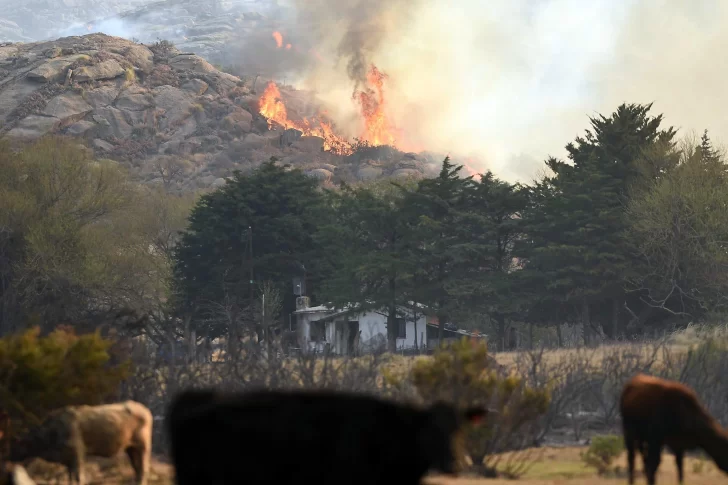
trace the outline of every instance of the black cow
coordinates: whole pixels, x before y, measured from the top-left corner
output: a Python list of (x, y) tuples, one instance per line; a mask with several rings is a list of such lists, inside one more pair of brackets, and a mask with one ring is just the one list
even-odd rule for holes
[(480, 420), (488, 411), (482, 407), (459, 411), (447, 404), (437, 403), (428, 408), (418, 408), (363, 395), (326, 391), (272, 391), (262, 390), (239, 394), (224, 394), (208, 390), (187, 390), (178, 395), (167, 411), (166, 425), (171, 441), (171, 451), (178, 485), (209, 483), (219, 485), (245, 483), (250, 485), (269, 484), (379, 484), (416, 485), (429, 470), (450, 474), (456, 473), (453, 437), (463, 424)]

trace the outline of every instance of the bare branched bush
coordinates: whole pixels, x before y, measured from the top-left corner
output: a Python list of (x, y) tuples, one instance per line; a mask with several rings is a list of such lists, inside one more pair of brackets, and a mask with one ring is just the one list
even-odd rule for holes
[(381, 356), (373, 355), (358, 358), (338, 357), (329, 353), (301, 352), (296, 355), (286, 355), (280, 337), (273, 337), (270, 343), (262, 346), (250, 340), (244, 342), (236, 355), (225, 354), (225, 360), (206, 362), (189, 361), (185, 364), (178, 361), (170, 363), (152, 354), (145, 362), (138, 358), (132, 375), (124, 384), (122, 399), (134, 399), (147, 405), (155, 417), (155, 452), (168, 452), (167, 438), (162, 426), (167, 407), (174, 395), (182, 389), (193, 388), (213, 388), (228, 392), (234, 392), (264, 387), (272, 389), (334, 389), (381, 395), (381, 368), (384, 361)]
[(551, 398), (547, 412), (541, 417), (535, 445), (550, 442), (581, 442), (598, 433), (620, 432), (619, 400), (624, 384), (637, 373), (645, 373), (682, 382), (694, 388), (713, 415), (724, 423), (728, 422), (728, 385), (719, 379), (728, 369), (728, 340), (709, 337), (687, 349), (670, 345), (668, 339), (646, 342), (574, 349), (568, 352), (542, 349), (519, 353), (510, 371), (524, 378), (529, 386), (538, 389), (545, 388), (550, 391)]
[[(198, 322), (198, 328), (237, 329), (238, 345), (220, 342), (218, 350), (211, 348), (209, 338), (193, 335), (194, 345), (177, 340), (184, 332), (166, 339), (174, 349), (172, 359), (156, 351), (157, 343), (133, 350), (134, 369), (131, 377), (124, 383), (120, 397), (138, 400), (149, 407), (156, 417), (155, 446), (158, 452), (166, 451), (167, 445), (162, 426), (167, 404), (179, 390), (187, 388), (214, 388), (226, 391), (240, 391), (258, 388), (337, 389), (377, 395), (399, 400), (418, 401), (434, 399), (436, 393), (451, 392), (450, 399), (483, 400), (491, 407), (518, 410), (518, 402), (532, 402), (523, 398), (525, 390), (550, 396), (543, 412), (519, 423), (501, 417), (488, 427), (488, 435), (468, 450), (474, 463), (485, 457), (480, 473), (497, 468), (500, 474), (511, 476), (522, 474), (535, 457), (533, 448), (547, 444), (583, 444), (595, 436), (621, 433), (618, 408), (619, 396), (626, 381), (640, 372), (680, 381), (694, 388), (711, 413), (724, 424), (728, 424), (728, 383), (721, 379), (728, 369), (728, 339), (722, 334), (710, 333), (691, 340), (692, 344), (674, 345), (674, 339), (564, 350), (537, 349), (517, 353), (504, 371), (489, 358), (462, 349), (462, 358), (448, 360), (452, 365), (433, 369), (429, 363), (438, 362), (437, 356), (414, 359), (378, 352), (357, 357), (341, 357), (329, 352), (305, 351), (290, 343), (297, 338), (295, 332), (284, 330), (285, 325), (264, 319), (262, 298), (257, 308), (232, 310), (221, 307), (204, 322)], [(266, 293), (265, 313), (272, 316), (280, 303), (272, 287), (261, 287), (261, 293)], [(499, 402), (499, 395), (512, 397), (508, 402)], [(262, 328), (254, 322), (262, 322), (266, 332), (257, 332)], [(508, 393), (494, 392), (504, 386)], [(476, 390), (483, 395), (470, 395)], [(515, 415), (509, 410), (504, 416)]]

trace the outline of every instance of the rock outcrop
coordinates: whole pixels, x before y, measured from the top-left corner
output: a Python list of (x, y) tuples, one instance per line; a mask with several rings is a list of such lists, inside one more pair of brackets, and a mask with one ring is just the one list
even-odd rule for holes
[[(145, 45), (101, 33), (44, 42), (0, 46), (0, 136), (16, 139), (33, 139), (50, 133), (77, 137), (95, 151), (97, 156), (116, 160), (126, 165), (141, 181), (170, 185), (182, 190), (219, 186), (235, 170), (249, 170), (271, 157), (300, 168), (324, 184), (370, 180), (390, 176), (419, 178), (442, 160), (430, 160), (424, 155), (405, 154), (388, 147), (373, 147), (346, 157), (324, 151), (324, 139), (281, 127), (271, 131), (266, 120), (257, 111), (258, 98), (249, 82), (218, 70), (200, 56), (183, 52), (166, 42)], [(287, 87), (281, 87), (282, 96), (302, 96)]]

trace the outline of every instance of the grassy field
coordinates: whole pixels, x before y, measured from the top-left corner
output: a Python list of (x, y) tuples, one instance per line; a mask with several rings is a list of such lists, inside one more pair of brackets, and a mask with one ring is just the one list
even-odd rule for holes
[[(523, 477), (517, 480), (473, 478), (464, 476), (455, 479), (438, 476), (428, 477), (424, 482), (433, 485), (532, 485), (581, 484), (592, 485), (626, 483), (626, 456), (620, 457), (615, 464), (616, 474), (607, 478), (597, 476), (593, 470), (585, 466), (580, 458), (580, 453), (586, 449), (579, 447), (556, 448), (545, 447), (534, 450), (538, 458)], [(125, 456), (121, 456), (116, 459), (90, 459), (85, 469), (89, 484), (133, 484), (133, 475), (132, 470)], [(688, 457), (685, 466), (685, 483), (701, 485), (728, 485), (728, 477), (720, 472), (711, 461)], [(62, 467), (35, 460), (27, 469), (38, 485), (56, 483), (60, 478), (60, 483), (65, 483), (65, 474)], [(149, 484), (154, 485), (172, 485), (174, 472), (171, 466), (156, 460), (153, 464)], [(668, 484), (678, 483), (672, 454), (664, 453), (657, 483)], [(641, 459), (637, 458), (637, 483), (645, 483), (641, 473)]]
[[(638, 353), (647, 358), (651, 357), (658, 343), (653, 344), (627, 343), (621, 343), (602, 345), (592, 348), (575, 348), (553, 349), (544, 351), (543, 358), (545, 363), (553, 365), (579, 357), (583, 359), (588, 359), (592, 365), (599, 366), (605, 357), (612, 356), (621, 351), (627, 351), (631, 353)], [(728, 326), (711, 326), (695, 325), (675, 332), (662, 341), (665, 347), (654, 355), (657, 364), (664, 363), (665, 349), (674, 357), (687, 352), (691, 347), (703, 342), (708, 338), (728, 339)], [(508, 368), (515, 368), (518, 361), (526, 357), (527, 351), (511, 351), (509, 352), (495, 352), (491, 353), (498, 363)], [(431, 358), (427, 356), (407, 357), (399, 355), (390, 355), (386, 366), (397, 371), (409, 369), (416, 360)]]

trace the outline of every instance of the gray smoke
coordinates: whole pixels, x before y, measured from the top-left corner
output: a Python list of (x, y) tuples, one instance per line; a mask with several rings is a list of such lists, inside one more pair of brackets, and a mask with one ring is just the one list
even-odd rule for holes
[(417, 9), (423, 0), (291, 0), (297, 14), (298, 31), (305, 36), (310, 44), (331, 56), (329, 61), (333, 61), (336, 67), (344, 65), (348, 76), (353, 81), (355, 90), (366, 81), (367, 73), (376, 56), (399, 23), (406, 20), (408, 10)]
[(614, 2), (609, 0), (503, 0), (419, 1), (293, 0), (304, 23), (303, 30), (325, 59), (312, 65), (301, 75), (300, 84), (316, 91), (339, 127), (350, 137), (362, 132), (361, 118), (351, 97), (352, 89), (372, 62), (389, 76), (386, 87), (388, 115), (417, 144), (429, 150), (466, 154), (481, 161), (477, 168), (488, 169), (509, 180), (530, 180), (541, 168), (547, 155), (565, 156), (564, 146), (589, 126), (588, 116), (612, 113), (621, 102), (653, 103), (653, 114), (665, 113), (666, 121), (687, 131), (707, 128), (718, 142), (728, 131), (728, 121), (723, 112), (727, 95), (723, 86), (728, 70), (728, 63), (720, 53), (728, 42), (728, 3), (717, 0), (663, 0)]

